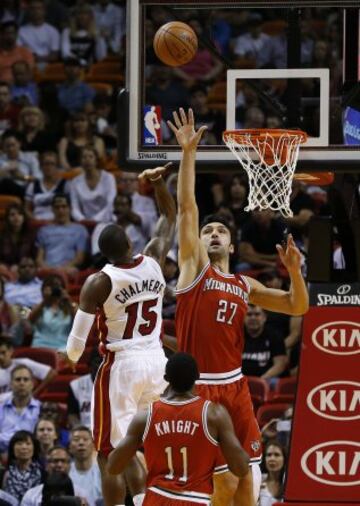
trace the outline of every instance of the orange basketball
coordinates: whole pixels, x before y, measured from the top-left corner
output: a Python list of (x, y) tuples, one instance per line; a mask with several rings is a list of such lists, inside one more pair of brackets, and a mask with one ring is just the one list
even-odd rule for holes
[(185, 64), (193, 59), (196, 53), (198, 45), (197, 37), (193, 29), (188, 25), (182, 22), (172, 21), (161, 26), (156, 32), (153, 43), (155, 53), (160, 60), (167, 65), (177, 67)]

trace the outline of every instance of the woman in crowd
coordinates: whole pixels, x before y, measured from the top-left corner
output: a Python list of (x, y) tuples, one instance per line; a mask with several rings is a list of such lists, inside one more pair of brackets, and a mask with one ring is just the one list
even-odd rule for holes
[(81, 155), (83, 147), (90, 145), (96, 150), (100, 159), (105, 159), (105, 148), (104, 141), (100, 138), (93, 135), (89, 119), (85, 113), (77, 113), (72, 118), (70, 122), (68, 135), (61, 139), (58, 147), (60, 164), (64, 170), (69, 170), (81, 166)]
[(78, 176), (71, 181), (69, 185), (72, 216), (75, 221), (87, 220), (93, 220), (99, 222), (108, 222), (112, 221), (113, 211), (113, 204), (117, 191), (115, 178), (112, 174), (103, 170), (99, 169), (99, 159), (97, 151), (92, 146), (88, 146), (82, 149), (81, 164), (84, 173)]
[(62, 276), (53, 275), (46, 278), (43, 283), (42, 288), (43, 301), (33, 309), (29, 316), (29, 319), (33, 326), (33, 336), (32, 347), (45, 347), (58, 350), (65, 349), (68, 335), (70, 331), (75, 311), (70, 298), (66, 290)]
[(0, 332), (5, 335), (13, 335), (14, 329), (15, 331), (14, 325), (18, 322), (19, 318), (16, 312), (13, 307), (4, 300), (4, 281), (0, 275)]
[(286, 465), (286, 457), (285, 450), (280, 443), (275, 440), (267, 442), (264, 453), (265, 457), (265, 473), (263, 476), (260, 493), (259, 506), (270, 506), (276, 502), (282, 501), (283, 497), (284, 476)]
[(5, 491), (20, 501), (27, 490), (42, 483), (44, 475), (39, 460), (39, 449), (38, 444), (33, 435), (29, 431), (21, 430), (16, 432), (10, 440), (8, 454), (8, 469), (4, 476), (3, 487)]
[(40, 448), (40, 453), (39, 453), (41, 461), (45, 463), (47, 455), (50, 449), (53, 448), (58, 439), (57, 429), (55, 423), (52, 419), (48, 418), (40, 418), (36, 424), (34, 433), (35, 437), (39, 444)]
[(70, 20), (70, 27), (63, 30), (61, 41), (61, 50), (63, 59), (74, 57), (80, 60), (81, 64), (87, 66), (91, 65), (94, 61), (99, 61), (105, 58), (107, 53), (107, 49), (105, 40), (97, 31), (93, 12), (91, 6), (87, 4), (83, 4), (75, 7), (73, 15)]
[(27, 106), (22, 109), (19, 116), (19, 124), (18, 129), (23, 151), (37, 152), (39, 155), (45, 151), (55, 149), (56, 145), (54, 137), (49, 134), (45, 129), (45, 118), (43, 113), (39, 107)]
[(29, 225), (23, 206), (20, 204), (12, 204), (7, 207), (5, 214), (4, 226), (0, 238), (0, 263), (4, 263), (9, 267), (16, 266), (22, 257), (29, 257), (34, 258), (35, 254), (35, 236)]
[(40, 164), (43, 176), (42, 180), (37, 179), (27, 187), (25, 198), (25, 202), (27, 213), (35, 219), (42, 220), (52, 220), (54, 216), (52, 208), (52, 200), (56, 194), (62, 194), (66, 193), (66, 181), (59, 177), (58, 162), (58, 158), (56, 153), (52, 151), (46, 151), (40, 155)]

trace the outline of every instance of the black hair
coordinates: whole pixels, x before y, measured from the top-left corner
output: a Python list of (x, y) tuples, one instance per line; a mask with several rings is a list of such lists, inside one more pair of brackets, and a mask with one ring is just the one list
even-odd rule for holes
[(9, 349), (12, 348), (14, 348), (14, 346), (12, 342), (10, 337), (5, 336), (1, 335), (0, 338), (0, 347), (3, 346), (4, 346)]
[[(17, 131), (12, 129), (7, 129), (3, 134), (1, 138), (2, 142), (3, 143), (6, 139), (14, 137), (17, 141), (21, 143), (21, 139), (20, 135)], [(1, 86), (2, 86), (1, 82), (0, 85)]]
[(72, 436), (74, 432), (82, 431), (80, 432), (87, 432), (92, 438), (92, 433), (88, 426), (83, 425), (80, 425), (80, 424), (73, 427), (70, 432), (70, 433)]
[(80, 67), (82, 66), (80, 61), (78, 58), (74, 57), (69, 57), (63, 60), (63, 62), (64, 66), (67, 67), (72, 66), (76, 66)]
[(124, 228), (116, 224), (110, 224), (101, 232), (98, 243), (100, 251), (104, 257), (106, 257), (109, 261), (113, 263), (120, 262), (125, 258), (129, 251), (130, 247), (129, 240), (126, 234)]
[(232, 236), (233, 231), (233, 227), (231, 226), (229, 222), (223, 215), (219, 214), (211, 214), (206, 216), (205, 216), (200, 225), (200, 230), (210, 223), (217, 222), (223, 224), (229, 231)]
[(19, 430), (14, 434), (10, 440), (9, 444), (8, 453), (8, 465), (10, 465), (16, 461), (14, 450), (15, 444), (19, 442), (23, 442), (30, 439), (33, 445), (33, 450), (34, 448), (32, 459), (33, 461), (37, 461), (39, 459), (40, 451), (40, 447), (39, 443), (31, 432), (24, 430)]
[(62, 193), (58, 193), (56, 194), (55, 194), (52, 200), (52, 206), (54, 206), (57, 200), (61, 199), (66, 201), (69, 207), (70, 207), (70, 198), (68, 194)]
[(206, 97), (208, 94), (207, 90), (205, 86), (200, 84), (195, 84), (197, 85), (192, 86), (189, 91), (190, 95), (192, 95), (198, 92), (202, 92)]
[(19, 363), (13, 368), (10, 374), (11, 374), (11, 380), (12, 380), (15, 373), (16, 372), (19, 370), (23, 369), (27, 370), (30, 374), (32, 379), (34, 378), (32, 370), (26, 365), (24, 364)]
[(199, 379), (199, 373), (196, 361), (190, 354), (179, 352), (171, 356), (166, 364), (165, 375), (165, 379), (176, 392), (183, 393), (189, 391), (195, 383), (195, 381)]
[(65, 473), (52, 473), (48, 475), (44, 483), (42, 497), (41, 506), (48, 506), (52, 504), (54, 499), (63, 496), (70, 496), (74, 497), (74, 487), (72, 481), (69, 476)]
[(127, 201), (130, 208), (132, 207), (132, 200), (130, 195), (128, 194), (122, 193), (118, 193), (114, 199), (114, 205), (115, 205), (116, 200), (120, 198), (125, 198)]

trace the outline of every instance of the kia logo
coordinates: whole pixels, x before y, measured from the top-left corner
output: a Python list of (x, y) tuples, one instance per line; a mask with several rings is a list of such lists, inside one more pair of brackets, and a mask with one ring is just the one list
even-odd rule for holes
[(332, 381), (317, 386), (310, 391), (307, 397), (307, 404), (310, 410), (317, 415), (328, 419), (346, 421), (360, 419), (360, 383), (352, 381)]
[(312, 342), (320, 350), (330, 354), (341, 355), (352, 355), (360, 353), (360, 324), (355, 322), (347, 321), (337, 321), (326, 323), (316, 328), (312, 335)]
[(351, 286), (346, 284), (347, 285), (342, 285), (337, 288), (337, 293), (340, 295), (344, 295), (348, 294), (351, 290)]
[(340, 441), (330, 441), (321, 443), (312, 447), (304, 453), (301, 459), (301, 465), (302, 469), (307, 476), (313, 480), (327, 485), (338, 486), (354, 486), (360, 484), (360, 443), (353, 441)]

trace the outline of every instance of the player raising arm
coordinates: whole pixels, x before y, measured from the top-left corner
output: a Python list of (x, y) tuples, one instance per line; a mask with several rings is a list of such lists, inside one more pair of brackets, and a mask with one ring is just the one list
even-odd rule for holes
[[(261, 436), (256, 420), (247, 383), (241, 371), (242, 355), (244, 344), (244, 319), (249, 302), (265, 309), (299, 316), (308, 310), (308, 296), (300, 267), (301, 256), (290, 235), (285, 246), (277, 245), (280, 257), (289, 273), (291, 283), (289, 291), (268, 288), (252, 278), (230, 273), (229, 264), (230, 256), (234, 251), (230, 226), (222, 216), (214, 215), (206, 217), (200, 227), (198, 209), (195, 197), (195, 163), (197, 147), (206, 126), (195, 132), (193, 112), (181, 110), (173, 113), (174, 123), (167, 122), (182, 149), (182, 156), (178, 180), (179, 265), (180, 271), (177, 288), (176, 332), (179, 350), (192, 354), (197, 361), (201, 377), (197, 383), (197, 391), (202, 397), (222, 403), (228, 410), (232, 418), (236, 434), (245, 450), (249, 454), (253, 478), (248, 474), (249, 482), (254, 484), (253, 505), (257, 501), (261, 480), (259, 464), (261, 460)], [(214, 476), (215, 489), (214, 506), (228, 506), (234, 496), (235, 504), (248, 504), (249, 483), (245, 486), (244, 481), (238, 485), (229, 473), (225, 472)], [(219, 459), (218, 468), (223, 471), (225, 462)]]
[[(99, 312), (98, 323), (101, 345), (105, 355), (94, 382), (92, 410), (92, 422), (93, 436), (98, 455), (98, 460), (102, 476), (102, 484), (105, 506), (120, 505), (124, 503), (124, 487), (120, 477), (108, 476), (106, 472), (106, 459), (108, 454), (126, 434), (129, 423), (139, 407), (145, 407), (162, 393), (167, 384), (163, 378), (166, 359), (160, 340), (162, 324), (162, 305), (165, 283), (161, 268), (173, 240), (176, 217), (175, 203), (167, 188), (162, 176), (167, 166), (144, 171), (139, 177), (150, 181), (154, 187), (156, 200), (161, 214), (153, 237), (145, 249), (146, 254), (133, 256), (130, 241), (123, 228), (118, 225), (109, 225), (102, 232), (99, 239), (99, 250), (110, 262), (99, 272), (88, 277), (81, 291), (79, 307), (67, 343), (67, 353), (70, 360), (76, 362), (83, 353), (88, 335), (95, 319), (95, 314)], [(144, 482), (138, 462), (134, 459), (125, 475), (135, 504), (140, 504), (141, 498), (135, 498), (143, 492)]]

